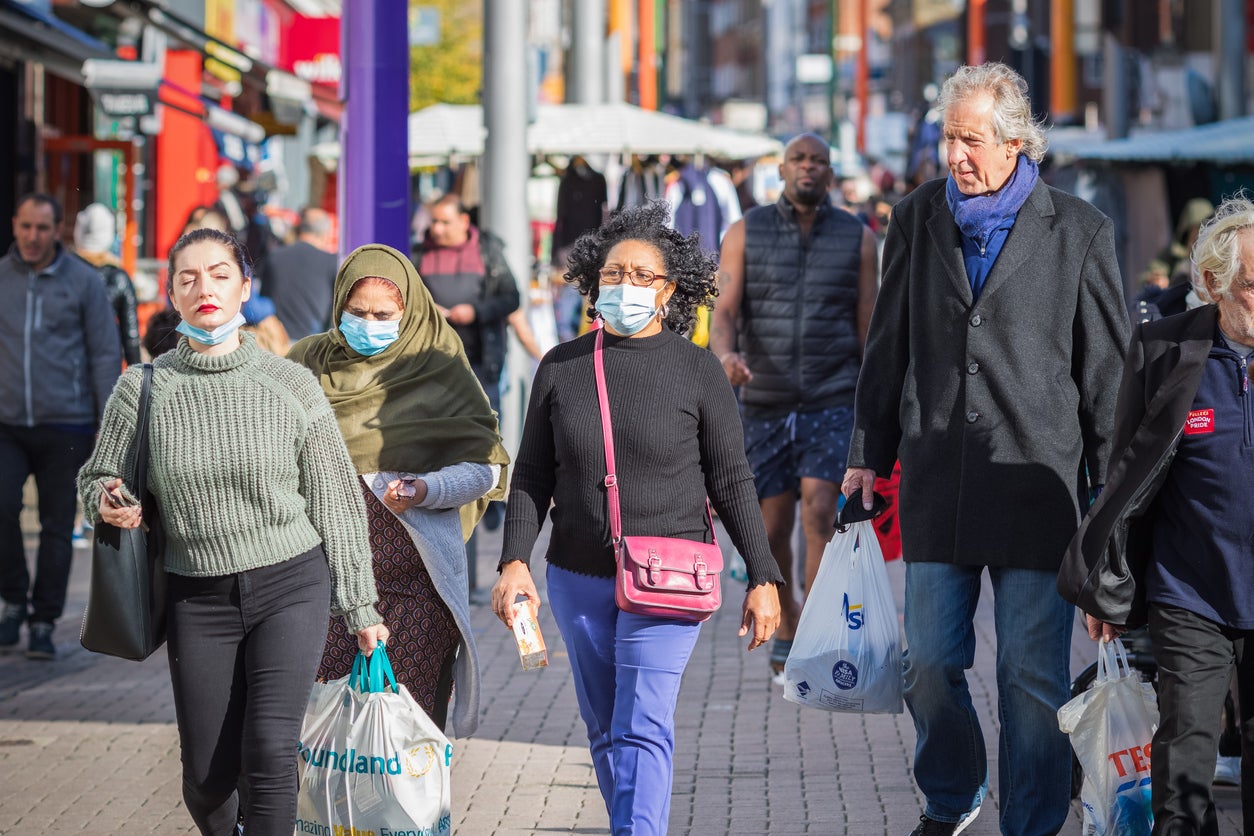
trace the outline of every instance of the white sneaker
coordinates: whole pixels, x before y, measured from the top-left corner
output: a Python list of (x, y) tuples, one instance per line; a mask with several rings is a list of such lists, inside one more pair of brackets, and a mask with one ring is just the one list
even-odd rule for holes
[(1213, 781), (1214, 785), (1231, 786), (1239, 786), (1241, 775), (1241, 756), (1228, 756), (1218, 755)]
[(981, 808), (977, 806), (975, 809), (967, 813), (958, 823), (953, 832), (955, 835), (962, 832), (964, 830), (975, 820), (979, 813)]

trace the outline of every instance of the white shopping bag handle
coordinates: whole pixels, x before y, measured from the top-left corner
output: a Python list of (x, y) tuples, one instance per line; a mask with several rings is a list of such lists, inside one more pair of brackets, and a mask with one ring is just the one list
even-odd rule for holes
[(1098, 641), (1098, 669), (1095, 684), (1133, 675), (1132, 671), (1123, 642), (1117, 638), (1110, 641)]

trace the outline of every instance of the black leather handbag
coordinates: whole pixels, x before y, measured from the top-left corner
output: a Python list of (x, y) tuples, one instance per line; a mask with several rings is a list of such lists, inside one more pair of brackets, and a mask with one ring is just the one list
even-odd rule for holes
[(90, 586), (79, 641), (86, 650), (136, 661), (144, 660), (162, 646), (166, 635), (164, 547), (164, 532), (156, 503), (147, 490), (149, 451), (149, 429), (153, 368), (151, 364), (144, 364), (133, 452), (134, 457), (132, 493), (141, 499), (144, 524), (134, 529), (123, 529), (101, 522), (95, 529)]

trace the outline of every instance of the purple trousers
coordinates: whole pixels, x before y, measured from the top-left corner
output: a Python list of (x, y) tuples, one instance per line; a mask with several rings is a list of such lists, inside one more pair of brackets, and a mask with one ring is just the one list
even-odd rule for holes
[(587, 729), (593, 763), (615, 836), (666, 836), (673, 775), (674, 715), (683, 672), (700, 633), (700, 624), (621, 612), (615, 603), (614, 579), (585, 576), (550, 565), (547, 570), (548, 592), (553, 613), (569, 655), (580, 711)]

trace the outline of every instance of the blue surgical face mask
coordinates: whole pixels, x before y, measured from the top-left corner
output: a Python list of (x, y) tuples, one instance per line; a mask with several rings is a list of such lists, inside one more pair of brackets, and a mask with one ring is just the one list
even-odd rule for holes
[(209, 331), (194, 326), (183, 320), (176, 327), (176, 331), (199, 343), (209, 346), (218, 345), (227, 339), (247, 322), (242, 313), (238, 313), (230, 321)]
[(658, 313), (656, 305), (656, 293), (652, 287), (641, 287), (626, 282), (616, 285), (600, 285), (596, 304), (596, 308), (606, 323), (615, 333), (630, 336), (637, 333), (646, 327)]
[(376, 321), (361, 318), (343, 311), (339, 328), (351, 348), (358, 353), (368, 357), (382, 352), (399, 337), (400, 320)]

